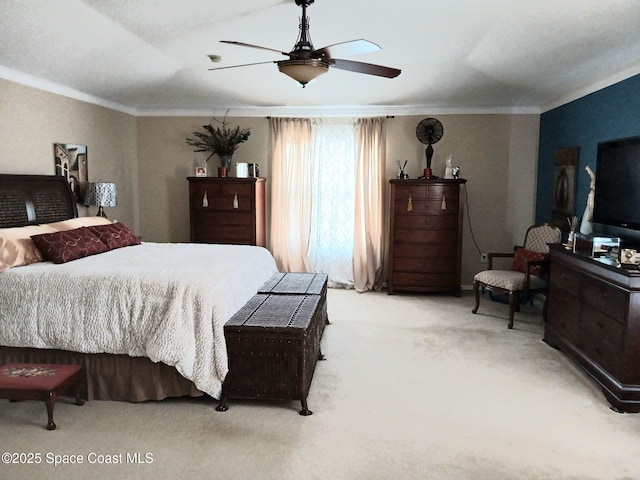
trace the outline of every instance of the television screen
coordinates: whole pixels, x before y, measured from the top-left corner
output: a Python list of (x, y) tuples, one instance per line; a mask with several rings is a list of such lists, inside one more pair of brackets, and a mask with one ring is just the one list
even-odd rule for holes
[(593, 221), (601, 224), (635, 230), (640, 230), (640, 137), (633, 137), (624, 139), (608, 141), (599, 143), (597, 159)]

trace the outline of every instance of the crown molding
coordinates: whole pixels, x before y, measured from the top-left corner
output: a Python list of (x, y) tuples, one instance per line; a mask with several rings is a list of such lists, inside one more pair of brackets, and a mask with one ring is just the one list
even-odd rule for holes
[(47, 92), (70, 98), (132, 115), (136, 115), (136, 110), (132, 108), (85, 93), (45, 79), (11, 69), (0, 65), (0, 78)]
[(346, 117), (395, 116), (404, 116), (459, 114), (540, 114), (538, 106), (528, 107), (437, 107), (425, 105), (395, 106), (370, 106), (342, 106), (260, 107), (242, 107), (214, 108), (205, 110), (197, 109), (137, 109), (137, 115), (142, 117), (177, 116), (222, 116), (226, 114), (235, 117), (293, 117), (297, 118), (312, 117)]

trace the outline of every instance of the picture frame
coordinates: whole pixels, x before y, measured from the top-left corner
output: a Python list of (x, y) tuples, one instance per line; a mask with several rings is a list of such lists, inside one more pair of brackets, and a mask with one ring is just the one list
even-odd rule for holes
[(567, 218), (575, 216), (575, 201), (577, 182), (576, 178), (579, 155), (579, 147), (566, 147), (564, 148), (558, 148), (555, 152), (553, 193), (552, 219), (551, 223), (564, 231), (568, 230)]
[(87, 146), (78, 144), (54, 143), (53, 147), (55, 175), (64, 176), (69, 183), (70, 188), (74, 194), (77, 203), (83, 203), (85, 193), (88, 182), (88, 167)]
[(195, 175), (198, 177), (206, 177), (207, 175), (207, 171), (206, 167), (195, 167)]

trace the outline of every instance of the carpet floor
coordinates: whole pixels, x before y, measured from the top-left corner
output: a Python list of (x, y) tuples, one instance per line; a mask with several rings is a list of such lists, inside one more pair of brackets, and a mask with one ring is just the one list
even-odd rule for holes
[(216, 402), (209, 398), (184, 398), (136, 404), (93, 400), (78, 408), (70, 397), (59, 399), (55, 411), (56, 431), (45, 431), (46, 413), (43, 402), (0, 402), (0, 451), (11, 453), (18, 464), (6, 464), (6, 453), (0, 464), (1, 479), (52, 478), (78, 479), (119, 478), (149, 478), (292, 479), (619, 480), (640, 480), (640, 415), (613, 413), (596, 383), (563, 354), (542, 342), (543, 324), (539, 309), (528, 305), (517, 315), (514, 330), (507, 330), (507, 306), (483, 298), (478, 315), (472, 315), (473, 298), (467, 291), (461, 297), (354, 292), (330, 289), (327, 297), (331, 324), (326, 328), (321, 347), (328, 360), (318, 363), (308, 400), (313, 416), (299, 417), (300, 402), (257, 402), (229, 400), (229, 412), (215, 412)]

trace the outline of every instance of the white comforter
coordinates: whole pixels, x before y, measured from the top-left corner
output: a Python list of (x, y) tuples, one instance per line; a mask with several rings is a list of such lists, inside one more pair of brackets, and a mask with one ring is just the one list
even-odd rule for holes
[(174, 367), (200, 390), (218, 399), (227, 371), (227, 356), (223, 328), (227, 320), (256, 293), (257, 289), (277, 270), (274, 259), (266, 249), (260, 247), (220, 245), (144, 243), (137, 246), (126, 247), (59, 265), (46, 262), (10, 269), (0, 274), (0, 345), (22, 347), (51, 348), (90, 353), (106, 353), (145, 357)]

